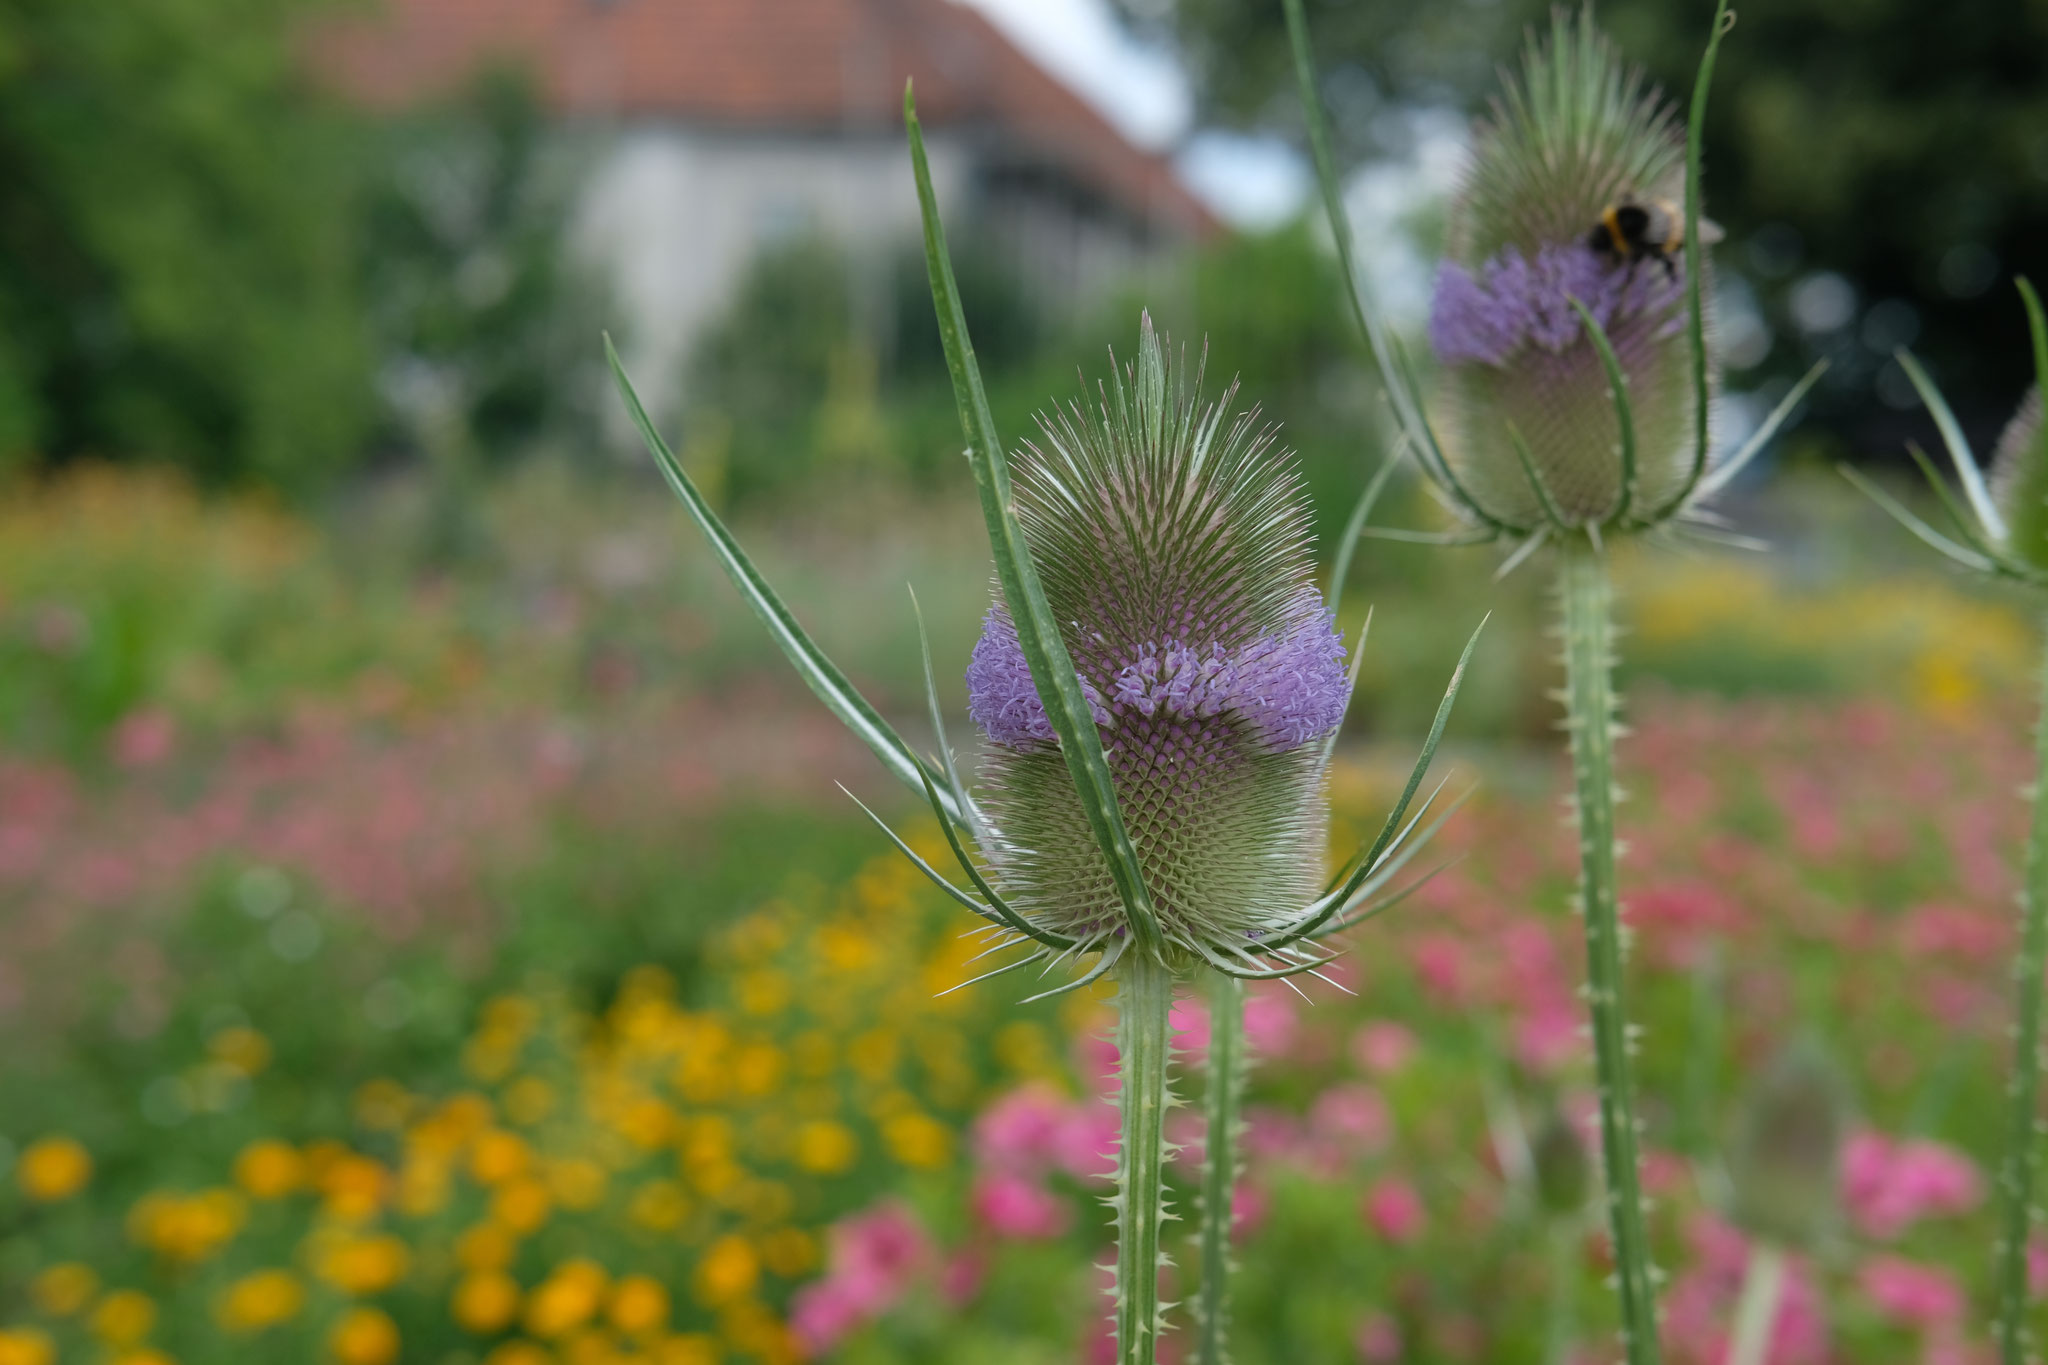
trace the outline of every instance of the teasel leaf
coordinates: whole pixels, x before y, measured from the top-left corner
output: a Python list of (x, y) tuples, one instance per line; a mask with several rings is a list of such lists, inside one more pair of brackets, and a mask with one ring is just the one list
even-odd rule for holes
[(1710, 499), (1726, 487), (1759, 455), (1777, 433), (1799, 403), (1829, 369), (1829, 360), (1823, 359), (1814, 364), (1786, 394), (1757, 428), (1733, 454), (1712, 469), (1698, 485), (1700, 501)]
[(1734, 25), (1735, 17), (1726, 0), (1718, 0), (1710, 36), (1698, 70), (1688, 117), (1685, 171), (1685, 250), (1688, 267), (1688, 335), (1691, 352), (1694, 398), (1695, 450), (1689, 477), (1679, 492), (1658, 510), (1652, 520), (1663, 520), (1687, 504), (1706, 476), (1710, 443), (1709, 418), (1711, 391), (1705, 329), (1700, 211), (1702, 188), (1703, 132), (1710, 87), (1721, 41)]
[[(1634, 498), (1637, 479), (1635, 425), (1627, 389), (1627, 381), (1605, 330), (1581, 300), (1571, 297), (1568, 301), (1579, 317), (1600, 359), (1608, 381), (1619, 433), (1617, 453), (1620, 464), (1619, 496), (1616, 505), (1605, 520), (1617, 525), (1626, 525)], [(1529, 453), (1517, 433), (1517, 453), (1532, 470)], [(1689, 272), (1696, 277), (1699, 271)]]
[(1933, 418), (1984, 536), (1995, 543), (2005, 541), (2007, 533), (2003, 518), (1992, 500), (1981, 469), (1960, 426), (1937, 386), (1909, 350), (1901, 348), (1895, 352), (1895, 358), (1904, 370)]
[(926, 259), (940, 331), (998, 574), (1024, 656), (1071, 776), (1088, 823), (1106, 859), (1129, 920), (1134, 946), (1157, 957), (1163, 946), (1154, 907), (1122, 816), (1091, 710), (1041, 586), (1017, 517), (1007, 461), (973, 354), (947, 248), (911, 86), (906, 83), (904, 110), (923, 222)]
[(1300, 0), (1284, 0), (1296, 78), (1319, 188), (1338, 254), (1339, 265), (1354, 316), (1368, 342), (1403, 434), (1413, 442), (1418, 456), (1435, 483), (1449, 494), (1460, 511), (1475, 522), (1498, 529), (1494, 521), (1464, 489), (1447, 461), (1428, 422), (1421, 387), (1401, 356), (1399, 343), (1387, 325), (1354, 258), (1352, 238), (1331, 150), (1327, 117), (1316, 83), (1310, 36)]
[[(666, 442), (659, 434), (637, 396), (608, 334), (604, 344), (610, 369), (633, 422), (666, 481), (707, 538), (724, 571), (815, 695), (867, 746), (897, 778), (916, 791), (930, 775), (900, 735), (861, 694), (800, 625), (702, 495)], [(964, 823), (967, 817), (950, 795), (943, 803), (947, 820)]]
[(1837, 466), (1841, 474), (1915, 536), (1956, 563), (1979, 572), (1993, 573), (1998, 571), (1998, 565), (1977, 552), (1958, 544), (1930, 526), (1877, 484), (1848, 465)]

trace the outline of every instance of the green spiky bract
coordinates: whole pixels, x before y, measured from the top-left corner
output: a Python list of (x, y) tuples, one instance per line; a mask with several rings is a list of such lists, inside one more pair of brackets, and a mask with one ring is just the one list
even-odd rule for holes
[(1674, 108), (1662, 100), (1640, 71), (1625, 67), (1595, 25), (1560, 8), (1554, 14), (1548, 43), (1532, 45), (1523, 57), (1520, 81), (1506, 81), (1475, 141), (1457, 209), (1450, 225), (1450, 251), (1461, 263), (1477, 265), (1510, 245), (1528, 250), (1546, 243), (1583, 241), (1604, 207), (1626, 198), (1682, 201), (1685, 151)]

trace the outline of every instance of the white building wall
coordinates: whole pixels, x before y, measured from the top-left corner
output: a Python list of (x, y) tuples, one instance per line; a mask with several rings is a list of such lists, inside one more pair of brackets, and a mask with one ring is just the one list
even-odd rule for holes
[[(610, 285), (621, 320), (613, 332), (639, 392), (658, 420), (676, 416), (690, 341), (727, 306), (751, 259), (763, 245), (811, 232), (826, 234), (856, 254), (885, 250), (916, 235), (920, 216), (908, 154), (900, 133), (824, 135), (752, 133), (644, 124), (592, 138), (581, 148), (589, 168), (571, 223), (572, 250)], [(942, 206), (957, 216), (966, 214), (972, 158), (962, 140), (939, 132), (927, 141), (934, 182)]]

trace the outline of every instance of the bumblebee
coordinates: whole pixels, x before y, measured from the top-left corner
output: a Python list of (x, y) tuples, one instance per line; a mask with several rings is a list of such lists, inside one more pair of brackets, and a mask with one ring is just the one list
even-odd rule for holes
[[(1649, 259), (1660, 263), (1669, 278), (1676, 279), (1675, 257), (1684, 250), (1685, 217), (1676, 203), (1660, 200), (1623, 200), (1606, 208), (1589, 234), (1588, 245), (1595, 253), (1621, 263)], [(1698, 223), (1701, 245), (1710, 245), (1721, 240), (1725, 234), (1719, 226), (1704, 218)]]

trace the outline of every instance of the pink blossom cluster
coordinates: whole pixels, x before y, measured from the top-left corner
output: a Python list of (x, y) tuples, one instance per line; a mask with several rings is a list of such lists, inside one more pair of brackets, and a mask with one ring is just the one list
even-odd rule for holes
[(1872, 1130), (1855, 1133), (1844, 1147), (1841, 1181), (1842, 1200), (1855, 1226), (1865, 1235), (1878, 1240), (1894, 1240), (1920, 1219), (1963, 1214), (1978, 1206), (1984, 1195), (1984, 1183), (1976, 1165), (1967, 1155), (1944, 1143), (1916, 1139), (1896, 1141)]
[(1091, 1184), (1107, 1180), (1114, 1174), (1118, 1123), (1115, 1107), (1098, 1094), (1073, 1100), (1044, 1083), (1033, 1083), (1004, 1095), (978, 1117), (974, 1126), (975, 1177), (971, 1198), (974, 1211), (981, 1223), (1000, 1238), (1038, 1241), (1064, 1234), (1072, 1224), (1072, 1202), (1051, 1187), (1050, 1180), (1055, 1174)]
[(878, 1319), (899, 1303), (914, 1285), (937, 1270), (937, 1257), (931, 1238), (914, 1213), (899, 1203), (886, 1203), (835, 1224), (831, 1231), (826, 1275), (798, 1291), (791, 1304), (789, 1324), (792, 1335), (807, 1358), (820, 1355), (863, 1326)]

